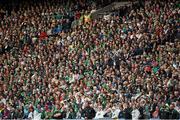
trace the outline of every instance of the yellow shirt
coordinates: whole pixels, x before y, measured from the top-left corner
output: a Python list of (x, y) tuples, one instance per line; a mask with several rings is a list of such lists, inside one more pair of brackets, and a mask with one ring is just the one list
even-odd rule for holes
[(88, 15), (84, 15), (84, 17), (85, 23), (86, 23), (90, 22), (91, 18), (90, 20), (90, 14)]

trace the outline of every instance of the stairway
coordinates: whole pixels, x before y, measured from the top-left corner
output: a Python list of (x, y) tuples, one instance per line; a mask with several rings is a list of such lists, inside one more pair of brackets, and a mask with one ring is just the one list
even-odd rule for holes
[(113, 10), (117, 10), (125, 6), (131, 6), (132, 4), (136, 4), (139, 2), (137, 1), (133, 2), (113, 2), (112, 4), (108, 5), (103, 8), (97, 10), (93, 13), (91, 14), (91, 18), (94, 19), (100, 18), (104, 16), (105, 15), (110, 14)]

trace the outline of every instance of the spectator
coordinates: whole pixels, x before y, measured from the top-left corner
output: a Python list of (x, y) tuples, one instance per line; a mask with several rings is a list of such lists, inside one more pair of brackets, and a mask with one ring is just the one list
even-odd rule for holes
[(135, 105), (133, 106), (132, 115), (132, 119), (137, 120), (139, 118), (140, 114), (139, 110), (137, 109)]
[(83, 114), (81, 116), (86, 119), (93, 119), (94, 118), (96, 114), (95, 110), (91, 107), (89, 106), (89, 102), (86, 102), (88, 103), (84, 103), (86, 104), (84, 109), (83, 109), (81, 114)]

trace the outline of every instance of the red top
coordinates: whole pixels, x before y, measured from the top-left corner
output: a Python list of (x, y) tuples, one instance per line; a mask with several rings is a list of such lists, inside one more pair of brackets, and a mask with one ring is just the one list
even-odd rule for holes
[(145, 69), (146, 72), (151, 72), (151, 67), (150, 66), (146, 66)]
[(41, 32), (39, 36), (39, 39), (42, 40), (46, 38), (47, 37), (47, 33), (45, 32)]

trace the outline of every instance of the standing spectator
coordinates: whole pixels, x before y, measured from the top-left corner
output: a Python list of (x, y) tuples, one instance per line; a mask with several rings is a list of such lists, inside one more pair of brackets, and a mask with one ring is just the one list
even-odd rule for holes
[(132, 119), (135, 120), (139, 119), (140, 115), (140, 113), (138, 109), (137, 109), (135, 105), (133, 106), (132, 115)]
[(174, 104), (171, 104), (170, 106), (169, 115), (169, 119), (180, 119), (180, 113), (176, 110), (174, 108)]
[(87, 101), (85, 104), (85, 106), (83, 110), (82, 111), (81, 116), (86, 119), (93, 119), (95, 117), (96, 113), (96, 111), (91, 107), (90, 106), (89, 104), (91, 104)]
[(160, 119), (168, 119), (169, 115), (169, 109), (167, 105), (163, 102), (162, 103), (160, 108), (159, 115)]

